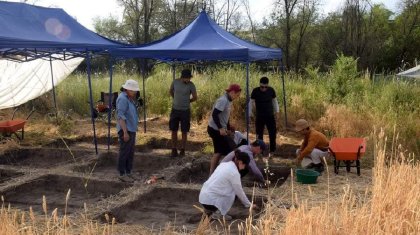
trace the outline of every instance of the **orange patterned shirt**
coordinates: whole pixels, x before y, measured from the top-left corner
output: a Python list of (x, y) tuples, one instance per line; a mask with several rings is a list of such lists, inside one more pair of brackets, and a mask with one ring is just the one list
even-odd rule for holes
[(310, 127), (310, 131), (304, 138), (304, 140), (300, 148), (301, 152), (300, 153), (299, 158), (301, 161), (304, 157), (309, 155), (313, 150), (315, 148), (319, 149), (323, 151), (327, 151), (328, 150), (329, 142), (324, 134), (311, 128)]

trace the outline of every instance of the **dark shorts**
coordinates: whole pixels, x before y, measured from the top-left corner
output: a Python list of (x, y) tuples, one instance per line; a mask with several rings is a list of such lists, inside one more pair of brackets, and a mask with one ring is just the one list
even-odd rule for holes
[(203, 207), (209, 212), (215, 212), (219, 209), (213, 205), (202, 204)]
[(233, 140), (233, 139), (228, 136), (221, 136), (219, 131), (214, 129), (209, 126), (208, 125), (207, 131), (209, 135), (212, 139), (214, 148), (214, 153), (218, 153), (224, 156), (225, 156), (236, 148), (235, 144)]
[(181, 124), (181, 131), (184, 132), (189, 132), (190, 128), (190, 121), (191, 117), (190, 110), (178, 110), (172, 109), (170, 116), (169, 127), (170, 130), (173, 131), (178, 131), (179, 127), (179, 124)]

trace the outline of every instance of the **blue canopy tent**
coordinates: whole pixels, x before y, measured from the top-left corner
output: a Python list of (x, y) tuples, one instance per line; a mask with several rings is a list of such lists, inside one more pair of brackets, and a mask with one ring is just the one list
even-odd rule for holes
[[(90, 74), (90, 59), (93, 54), (107, 54), (109, 49), (128, 46), (128, 45), (116, 42), (103, 37), (87, 29), (70, 16), (63, 9), (42, 7), (21, 3), (0, 1), (0, 58), (13, 60), (26, 61), (39, 58), (60, 59), (66, 60), (76, 57), (85, 57), (87, 62), (90, 103), (91, 110), (93, 110), (92, 88)], [(91, 112), (94, 135), (94, 140), (96, 153), (98, 153), (97, 148), (95, 125), (95, 121)], [(55, 109), (57, 109), (55, 101), (55, 92), (53, 88)], [(112, 78), (110, 84), (110, 94), (112, 91)], [(54, 56), (58, 54), (62, 56)]]
[(0, 56), (13, 59), (17, 57), (13, 55), (23, 55), (26, 59), (46, 57), (52, 54), (62, 53), (71, 58), (71, 56), (83, 56), (88, 52), (101, 53), (105, 52), (111, 48), (121, 47), (126, 45), (105, 38), (85, 28), (63, 10), (58, 8), (47, 8), (21, 3), (0, 1)]
[(210, 18), (205, 11), (202, 11), (195, 20), (183, 29), (169, 36), (157, 41), (147, 44), (142, 45), (136, 48), (120, 48), (111, 50), (111, 54), (116, 57), (130, 58), (151, 58), (168, 62), (179, 61), (216, 60), (244, 62), (249, 62), (263, 60), (281, 59), (282, 53), (280, 49), (269, 48), (257, 45), (239, 38), (226, 31)]
[[(282, 53), (281, 49), (277, 49), (269, 48), (257, 45), (239, 38), (226, 31), (210, 18), (205, 11), (202, 11), (195, 20), (183, 29), (169, 36), (157, 41), (134, 48), (114, 48), (110, 50), (112, 56), (118, 58), (148, 58), (173, 63), (180, 62), (203, 61), (232, 61), (245, 63), (247, 68), (246, 87), (247, 101), (249, 101), (249, 66), (250, 62), (265, 60), (279, 60), (281, 64)], [(285, 119), (287, 125), (287, 118), (285, 101), (284, 79), (282, 75), (283, 87), (283, 95)], [(249, 134), (249, 118), (247, 113), (247, 131)], [(173, 74), (175, 77), (175, 70)]]

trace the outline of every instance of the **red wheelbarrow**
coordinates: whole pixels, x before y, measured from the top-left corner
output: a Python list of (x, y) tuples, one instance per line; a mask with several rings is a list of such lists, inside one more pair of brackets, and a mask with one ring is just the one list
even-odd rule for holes
[[(351, 167), (357, 167), (357, 173), (360, 177), (360, 158), (365, 154), (366, 148), (366, 142), (364, 138), (332, 138), (329, 144), (329, 149), (331, 154), (334, 158), (334, 171), (337, 175), (340, 167), (346, 167), (347, 172), (350, 172)], [(340, 165), (341, 161), (345, 162), (343, 166)]]
[[(15, 112), (18, 110), (16, 109), (13, 113), (12, 118), (11, 120), (5, 121), (1, 121), (0, 124), (0, 133), (5, 137), (10, 137), (14, 134), (19, 140), (23, 140), (24, 136), (24, 127), (26, 122), (35, 110), (33, 109), (27, 117), (26, 119), (17, 119), (13, 120)], [(20, 136), (16, 133), (20, 130), (21, 130), (21, 134)]]

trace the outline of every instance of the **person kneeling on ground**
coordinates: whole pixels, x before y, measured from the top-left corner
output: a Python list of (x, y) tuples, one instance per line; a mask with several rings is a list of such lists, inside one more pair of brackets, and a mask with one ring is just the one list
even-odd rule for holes
[(249, 165), (245, 168), (246, 169), (240, 170), (240, 174), (242, 178), (243, 177), (250, 171), (252, 172), (256, 180), (260, 183), (265, 184), (266, 182), (262, 173), (258, 167), (254, 159), (256, 155), (260, 154), (266, 150), (266, 144), (261, 140), (257, 140), (255, 141), (249, 145), (244, 145), (240, 146), (237, 150), (231, 152), (223, 158), (222, 162), (226, 162), (233, 161), (236, 154), (234, 152), (239, 151), (247, 154), (247, 156), (249, 159)]
[(211, 219), (219, 219), (230, 220), (233, 218), (226, 213), (232, 208), (236, 195), (242, 203), (247, 208), (251, 207), (257, 210), (257, 206), (251, 204), (244, 192), (241, 183), (240, 175), (239, 171), (245, 169), (249, 163), (249, 158), (246, 153), (243, 153), (238, 151), (234, 160), (235, 161), (224, 162), (219, 165), (210, 177), (204, 184), (200, 191), (199, 197), (199, 201), (205, 209), (207, 214), (211, 214)]
[(239, 147), (243, 145), (248, 145), (248, 142), (246, 137), (245, 134), (244, 134), (239, 131), (232, 131), (232, 138), (234, 142), (236, 145), (236, 147)]
[(314, 168), (315, 171), (321, 172), (325, 169), (321, 159), (322, 157), (326, 157), (328, 154), (328, 150), (329, 142), (324, 134), (311, 128), (308, 122), (304, 119), (300, 119), (296, 122), (295, 129), (297, 133), (304, 137), (303, 142), (300, 148), (296, 152), (297, 157), (296, 160), (296, 164), (300, 165), (304, 168)]

